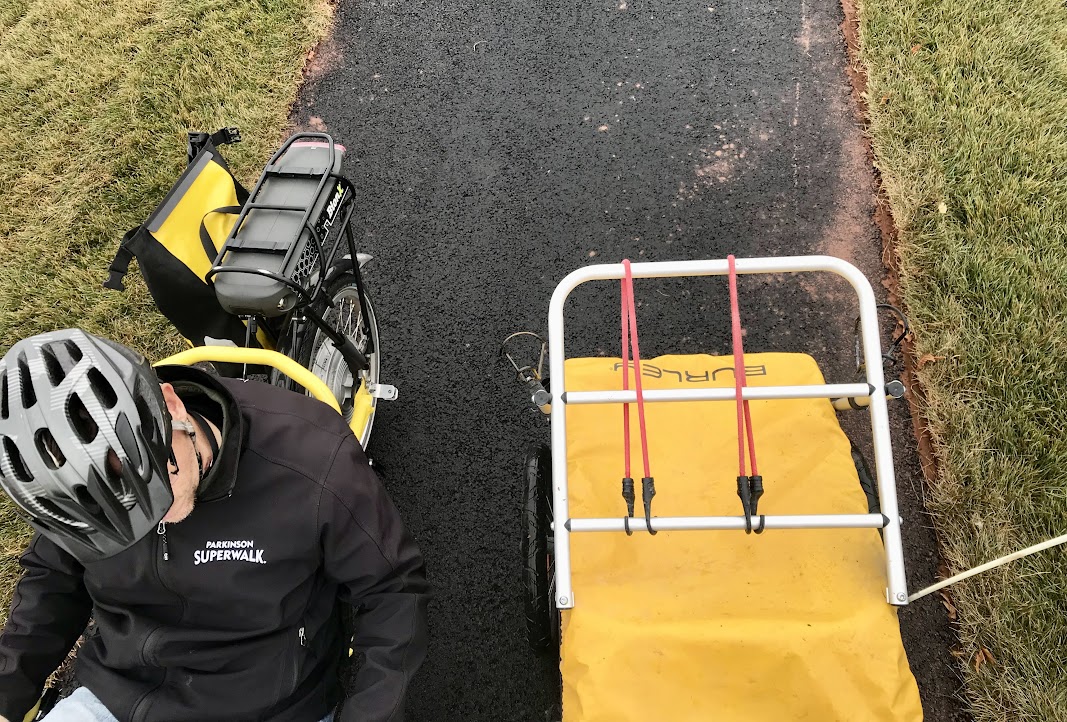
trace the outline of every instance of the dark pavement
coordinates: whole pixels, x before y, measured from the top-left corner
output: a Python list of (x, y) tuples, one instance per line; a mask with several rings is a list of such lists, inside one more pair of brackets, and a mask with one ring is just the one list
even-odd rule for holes
[[(424, 0), (342, 1), (333, 39), (317, 53), (315, 74), (293, 112), (296, 124), (329, 131), (350, 149), (346, 170), (360, 191), (363, 249), (377, 257), (365, 272), (381, 325), (384, 380), (400, 388), (400, 400), (380, 408), (372, 449), (385, 481), (425, 553), (437, 595), (431, 613), (433, 644), (410, 701), (410, 720), (523, 721), (544, 719), (558, 673), (525, 649), (519, 555), (522, 451), (527, 441), (548, 439), (548, 424), (525, 404), (521, 390), (497, 357), (498, 343), (514, 329), (546, 330), (549, 297), (556, 283), (572, 269), (590, 262), (831, 253), (859, 265), (881, 295), (880, 239), (871, 218), (875, 191), (851, 100), (837, 0), (800, 0), (790, 4), (600, 0), (583, 4)], [(833, 381), (851, 381), (851, 327), (856, 309), (843, 280), (741, 280), (741, 300), (747, 350), (808, 351)], [(642, 354), (729, 351), (727, 284), (719, 280), (639, 282)], [(935, 601), (901, 616), (929, 721), (954, 719), (951, 631)], [(570, 304), (568, 343), (572, 354), (618, 353), (618, 290), (604, 285), (580, 289)], [(931, 581), (937, 564), (932, 538), (911, 501), (906, 516), (913, 588)], [(898, 409), (896, 427), (902, 494), (917, 498), (921, 484), (905, 411)]]

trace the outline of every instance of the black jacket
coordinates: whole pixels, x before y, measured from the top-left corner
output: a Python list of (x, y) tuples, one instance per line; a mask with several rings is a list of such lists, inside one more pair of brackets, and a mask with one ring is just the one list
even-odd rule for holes
[(21, 561), (26, 571), (15, 592), (10, 615), (0, 640), (0, 714), (15, 722), (33, 705), (47, 676), (60, 664), (93, 615), (96, 627), (78, 652), (77, 676), (120, 721), (148, 720), (313, 722), (325, 716), (342, 697), (336, 670), (349, 645), (342, 635), (341, 604), (357, 607), (354, 647), (366, 656), (339, 717), (342, 722), (402, 721), (407, 684), (425, 656), (427, 587), (421, 556), (355, 439), (338, 414), (322, 403), (265, 384), (214, 378), (190, 368), (159, 368), (161, 380), (171, 381), (187, 405), (208, 396), (227, 407), (222, 451), (198, 490), (196, 509), (181, 523), (167, 525), (124, 552), (84, 567), (45, 537), (36, 536)]

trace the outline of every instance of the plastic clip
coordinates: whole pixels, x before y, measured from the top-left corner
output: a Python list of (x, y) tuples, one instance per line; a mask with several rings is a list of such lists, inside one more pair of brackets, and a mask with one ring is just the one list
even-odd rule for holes
[(754, 475), (749, 477), (749, 481), (751, 492), (751, 511), (754, 516), (758, 513), (758, 503), (764, 492), (762, 475)]
[(652, 477), (644, 477), (642, 480), (642, 496), (645, 515), (646, 527), (649, 534), (655, 536), (658, 532), (652, 529), (651, 524), (651, 502), (656, 493), (655, 491), (654, 480)]
[(629, 537), (632, 533), (629, 524), (629, 519), (633, 517), (635, 505), (635, 498), (634, 479), (625, 476), (622, 480), (622, 496), (626, 504), (627, 510), (627, 517), (624, 517), (624, 529)]
[[(758, 514), (758, 503), (764, 492), (762, 475), (754, 475), (749, 478), (752, 501), (751, 506), (752, 516)], [(757, 534), (763, 533), (765, 526), (765, 515), (759, 514), (759, 526), (752, 531)]]
[(750, 483), (750, 477), (746, 476), (737, 476), (737, 493), (741, 501), (745, 518), (745, 528), (746, 534), (752, 534), (752, 489)]
[(214, 134), (213, 139), (217, 144), (231, 144), (240, 143), (242, 139), (241, 133), (238, 127), (230, 126), (221, 129)]
[(187, 133), (187, 163), (191, 164), (193, 160), (199, 153), (205, 145), (210, 140), (210, 135), (205, 132), (198, 132), (195, 131)]

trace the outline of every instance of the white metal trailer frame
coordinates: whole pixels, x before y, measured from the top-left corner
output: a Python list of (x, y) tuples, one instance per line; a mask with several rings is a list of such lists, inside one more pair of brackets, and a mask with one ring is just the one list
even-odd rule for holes
[[(866, 383), (742, 388), (742, 399), (755, 400), (801, 398), (853, 399), (869, 406), (875, 453), (875, 468), (882, 514), (769, 515), (761, 518), (766, 530), (829, 528), (881, 528), (886, 557), (887, 601), (896, 606), (906, 605), (908, 601), (884, 379), (876, 300), (870, 282), (857, 268), (842, 259), (826, 256), (790, 257), (735, 259), (735, 270), (738, 275), (831, 272), (846, 279), (857, 293), (860, 307), (860, 325)], [(572, 608), (575, 603), (571, 580), (570, 534), (580, 532), (624, 532), (623, 518), (570, 518), (568, 505), (566, 405), (636, 402), (636, 391), (567, 391), (565, 369), (564, 305), (572, 290), (587, 281), (623, 279), (625, 272), (622, 263), (592, 265), (573, 271), (558, 284), (551, 299), (549, 313), (550, 376), (552, 401), (551, 416), (555, 583), (555, 602), (558, 609)], [(630, 264), (633, 278), (721, 276), (729, 274), (727, 259)], [(715, 517), (652, 517), (651, 526), (654, 531), (683, 530), (744, 530), (745, 516), (719, 516)], [(645, 403), (709, 400), (736, 400), (736, 389), (652, 390), (644, 392)], [(630, 525), (634, 532), (646, 531), (643, 520)]]

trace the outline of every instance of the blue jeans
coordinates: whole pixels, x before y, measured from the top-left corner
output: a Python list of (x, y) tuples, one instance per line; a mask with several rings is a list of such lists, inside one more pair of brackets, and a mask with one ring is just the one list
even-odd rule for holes
[[(56, 705), (44, 718), (42, 722), (119, 722), (90, 690), (84, 687), (79, 687), (68, 697), (59, 701)], [(332, 712), (320, 722), (333, 722), (334, 716)]]

